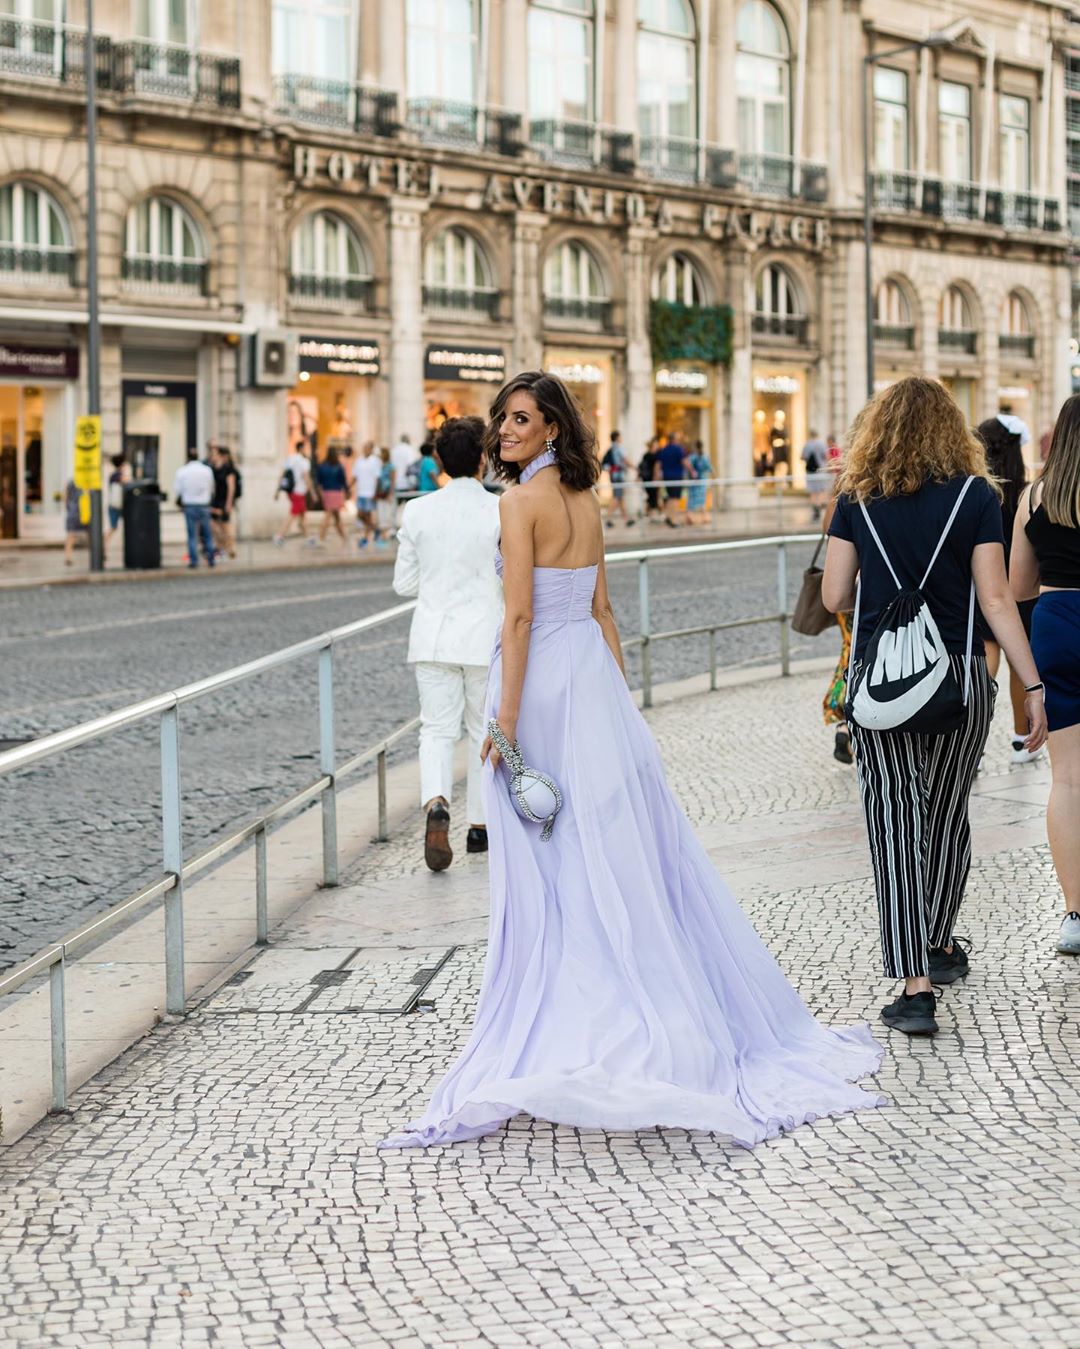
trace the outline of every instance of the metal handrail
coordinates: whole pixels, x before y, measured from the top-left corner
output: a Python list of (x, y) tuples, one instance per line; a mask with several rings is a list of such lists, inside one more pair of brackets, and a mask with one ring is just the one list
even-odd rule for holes
[[(256, 943), (265, 946), (269, 935), (267, 837), (270, 826), (317, 799), (322, 807), (323, 885), (338, 884), (336, 797), (338, 783), (374, 760), (377, 766), (378, 840), (388, 837), (387, 758), (390, 748), (419, 727), (420, 717), (412, 717), (375, 744), (336, 764), (333, 695), (333, 654), (336, 644), (413, 612), (416, 601), (408, 601), (217, 674), (0, 753), (0, 778), (157, 716), (160, 720), (162, 801), (163, 875), (0, 976), (0, 998), (47, 971), (50, 979), (50, 1026), (53, 1112), (67, 1110), (67, 1046), (64, 984), (66, 961), (159, 898), (165, 907), (166, 1013), (179, 1018), (185, 1011), (183, 885), (244, 843), (255, 840)], [(318, 654), (320, 773), (315, 780), (195, 856), (184, 860), (182, 841), (178, 710), (181, 706), (312, 654)], [(606, 566), (638, 564), (641, 632), (622, 641), (624, 650), (640, 647), (643, 705), (652, 706), (651, 644), (706, 633), (710, 640), (710, 689), (717, 688), (716, 633), (776, 621), (780, 626), (780, 673), (790, 674), (787, 598), (787, 545), (817, 541), (817, 533), (616, 552), (606, 556)], [(671, 558), (775, 546), (777, 553), (778, 612), (655, 633), (651, 630), (648, 566)]]

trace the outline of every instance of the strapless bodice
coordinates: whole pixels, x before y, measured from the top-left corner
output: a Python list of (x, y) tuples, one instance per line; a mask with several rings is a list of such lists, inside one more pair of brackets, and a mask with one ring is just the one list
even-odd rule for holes
[[(568, 568), (535, 567), (533, 586), (533, 623), (558, 623), (591, 619), (598, 568), (596, 564), (584, 567)], [(500, 577), (504, 574), (501, 552), (496, 553), (496, 570)]]

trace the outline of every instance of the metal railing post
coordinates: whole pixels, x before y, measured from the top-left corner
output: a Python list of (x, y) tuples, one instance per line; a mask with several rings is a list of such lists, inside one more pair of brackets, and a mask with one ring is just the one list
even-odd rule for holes
[(641, 649), (641, 663), (643, 702), (645, 708), (652, 707), (652, 681), (650, 640), (651, 624), (648, 566), (648, 558), (642, 558), (639, 563), (639, 594)]
[(267, 831), (265, 827), (260, 827), (255, 834), (256, 904), (256, 945), (268, 945), (268, 888), (267, 865)]
[(377, 841), (385, 843), (388, 839), (387, 783), (387, 753), (384, 747), (377, 756), (378, 825)]
[(67, 1112), (67, 1070), (65, 992), (65, 960), (64, 955), (50, 966), (50, 1026), (51, 1048), (52, 1097), (50, 1113)]
[(787, 551), (785, 541), (780, 541), (777, 546), (777, 575), (778, 609), (780, 629), (780, 655), (781, 671), (783, 676), (790, 676), (790, 635), (789, 616), (787, 608)]
[(185, 1009), (184, 928), (183, 897), (183, 856), (178, 706), (173, 705), (162, 712), (160, 728), (161, 755), (163, 870), (176, 876), (176, 884), (165, 894), (166, 1013), (182, 1017)]
[(709, 661), (710, 691), (716, 691), (717, 687), (717, 638), (716, 629), (710, 629), (709, 634)]
[(331, 887), (338, 885), (337, 818), (336, 814), (335, 751), (333, 683), (333, 647), (332, 642), (319, 651), (319, 674), (320, 772), (332, 779), (322, 794), (323, 886)]

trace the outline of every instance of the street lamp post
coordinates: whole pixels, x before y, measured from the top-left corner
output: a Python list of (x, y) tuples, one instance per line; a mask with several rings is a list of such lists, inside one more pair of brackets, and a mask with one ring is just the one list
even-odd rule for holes
[(864, 286), (867, 399), (872, 398), (875, 390), (874, 351), (875, 330), (872, 257), (873, 233), (873, 190), (872, 131), (874, 112), (872, 73), (873, 67), (879, 61), (916, 51), (948, 45), (952, 39), (945, 33), (931, 33), (927, 38), (878, 52), (868, 52), (863, 59), (863, 125), (864, 211)]
[[(87, 137), (87, 304), (88, 317), (87, 338), (87, 407), (89, 414), (99, 416), (101, 411), (100, 358), (101, 335), (99, 306), (96, 201), (96, 50), (94, 31), (93, 0), (86, 0), (86, 39)], [(103, 508), (102, 493), (100, 486), (90, 491), (90, 569), (96, 573), (104, 569)]]

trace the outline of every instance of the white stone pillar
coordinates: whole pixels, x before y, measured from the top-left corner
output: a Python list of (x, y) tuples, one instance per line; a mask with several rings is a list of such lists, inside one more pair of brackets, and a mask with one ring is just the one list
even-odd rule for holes
[(751, 254), (746, 248), (733, 243), (728, 249), (725, 260), (727, 299), (733, 310), (732, 354), (725, 407), (719, 420), (721, 441), (714, 461), (718, 476), (733, 478), (750, 478), (753, 474), (753, 426), (751, 312), (753, 302), (750, 275)]
[(976, 402), (978, 418), (983, 421), (997, 414), (999, 403), (998, 391), (1001, 382), (999, 336), (1003, 296), (997, 289), (990, 288), (980, 295), (982, 324), (979, 339), (981, 385)]
[(390, 364), (390, 435), (395, 442), (402, 433), (408, 433), (414, 444), (422, 442), (424, 429), (422, 294), (422, 219), (428, 203), (413, 198), (396, 196), (390, 199), (390, 301), (391, 305)]
[(616, 0), (614, 32), (614, 102), (613, 115), (614, 125), (620, 130), (633, 133), (638, 130), (637, 113), (637, 87), (639, 75), (635, 74), (637, 67), (637, 0)]
[(528, 80), (521, 76), (523, 60), (527, 50), (527, 0), (503, 0), (501, 8), (501, 59), (497, 78), (492, 80), (492, 97), (502, 107), (526, 116), (528, 107)]
[(737, 8), (737, 0), (718, 0), (716, 30), (719, 37), (719, 45), (716, 75), (717, 127), (717, 143), (723, 148), (738, 149), (737, 121), (737, 105), (735, 71), (735, 42), (734, 38)]
[(919, 311), (914, 317), (921, 327), (921, 372), (926, 378), (935, 379), (939, 377), (940, 367), (940, 358), (938, 340), (939, 314), (939, 293), (934, 289), (923, 287), (918, 292)]
[(385, 3), (377, 6), (379, 18), (379, 83), (382, 87), (400, 91), (403, 98), (407, 96), (405, 50), (405, 3)]
[(541, 260), (540, 249), (547, 218), (541, 213), (519, 211), (514, 217), (513, 251), (513, 270), (511, 287), (514, 330), (511, 373), (541, 368), (543, 353), (542, 335), (543, 325)]
[(626, 376), (623, 405), (619, 413), (624, 445), (632, 462), (637, 462), (654, 431), (655, 418), (652, 356), (648, 327), (648, 310), (650, 287), (647, 271), (649, 242), (655, 237), (653, 230), (631, 226), (626, 233), (624, 256), (626, 299)]

